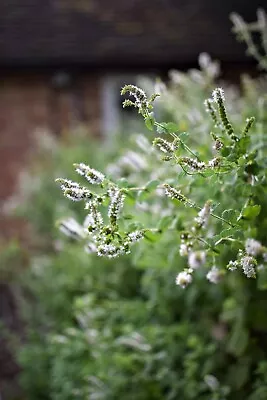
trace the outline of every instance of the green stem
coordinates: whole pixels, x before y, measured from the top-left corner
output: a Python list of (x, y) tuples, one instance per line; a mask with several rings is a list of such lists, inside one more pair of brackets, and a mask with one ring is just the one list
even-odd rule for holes
[(207, 242), (206, 240), (200, 237), (196, 237), (194, 238), (200, 241), (206, 245), (210, 249), (214, 252), (218, 254), (219, 254), (219, 250), (218, 250)]
[[(235, 227), (235, 225), (230, 222), (222, 217), (219, 216), (211, 212), (210, 215), (215, 218), (227, 224), (232, 227)], [(199, 210), (202, 210), (202, 208), (196, 205), (194, 205), (195, 208)]]

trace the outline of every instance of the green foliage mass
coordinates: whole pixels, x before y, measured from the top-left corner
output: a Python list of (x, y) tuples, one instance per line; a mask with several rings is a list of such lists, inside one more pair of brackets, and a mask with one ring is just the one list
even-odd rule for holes
[[(256, 238), (266, 246), (267, 205), (266, 200), (266, 135), (267, 121), (265, 80), (254, 81), (244, 76), (241, 89), (225, 86), (226, 105), (233, 130), (242, 139), (232, 145), (232, 131), (225, 125), (227, 139), (222, 139), (221, 128), (214, 132), (224, 141), (222, 155), (225, 159), (225, 171), (199, 171), (191, 176), (170, 160), (164, 161), (159, 150), (151, 147), (152, 133), (129, 142), (125, 151), (119, 144), (96, 151), (90, 139), (77, 136), (71, 142), (60, 144), (49, 158), (49, 163), (39, 159), (34, 176), (38, 175), (38, 185), (28, 189), (28, 196), (21, 212), (28, 215), (35, 229), (36, 250), (32, 256), (30, 270), (23, 276), (23, 284), (29, 300), (25, 300), (24, 311), (28, 329), (27, 340), (18, 355), (22, 369), (21, 380), (28, 399), (61, 400), (75, 399), (104, 400), (196, 400), (263, 400), (267, 398), (267, 299), (266, 295), (267, 281), (266, 267), (263, 260), (255, 279), (248, 279), (241, 270), (225, 272), (227, 263), (235, 257), (247, 238)], [(63, 175), (74, 180), (72, 162), (83, 162), (101, 170), (120, 188), (126, 189), (125, 210), (119, 222), (119, 231), (152, 228), (157, 230), (147, 231), (143, 240), (133, 246), (130, 254), (113, 259), (98, 256), (94, 253), (88, 254), (83, 250), (84, 241), (66, 240), (56, 232), (54, 221), (63, 217), (75, 217), (81, 225), (86, 213), (79, 204), (66, 201), (52, 179)], [(173, 71), (169, 89), (165, 88), (154, 114), (152, 109), (141, 111), (149, 129), (153, 129), (157, 119), (167, 121), (156, 128), (163, 139), (170, 140), (174, 130), (181, 141), (205, 160), (210, 160), (212, 152), (210, 131), (214, 131), (214, 122), (205, 111), (204, 100), (209, 97), (217, 74), (216, 65), (202, 55), (200, 62), (202, 71), (194, 71), (184, 74)], [(185, 289), (175, 285), (175, 276), (187, 266), (187, 260), (178, 252), (181, 241), (180, 232), (189, 232), (197, 215), (195, 207), (162, 196), (156, 197), (154, 192), (160, 181), (179, 186), (186, 197), (203, 206), (208, 199), (213, 199), (213, 212), (224, 220), (212, 218), (211, 230), (198, 245), (208, 253), (208, 264), (194, 271), (193, 282)], [(214, 285), (205, 278), (214, 258), (222, 273), (222, 280)], [(244, 129), (244, 121), (253, 115), (256, 119), (248, 137)], [(129, 160), (136, 159), (137, 149), (139, 153), (139, 168), (135, 168)], [(251, 186), (252, 175), (260, 179)], [(105, 201), (100, 207), (104, 213)], [(139, 186), (143, 190), (131, 190)]]

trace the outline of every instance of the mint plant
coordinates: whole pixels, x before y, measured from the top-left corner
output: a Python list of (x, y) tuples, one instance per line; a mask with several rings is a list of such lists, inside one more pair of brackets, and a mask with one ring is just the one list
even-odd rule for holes
[[(241, 270), (249, 278), (255, 278), (257, 269), (262, 269), (267, 259), (267, 249), (257, 236), (256, 225), (261, 217), (262, 194), (266, 186), (263, 149), (258, 145), (259, 140), (263, 143), (264, 137), (253, 132), (254, 116), (247, 117), (241, 130), (235, 128), (228, 113), (223, 88), (216, 88), (212, 93), (212, 97), (205, 100), (204, 106), (212, 124), (212, 130), (206, 133), (210, 138), (210, 144), (205, 148), (194, 148), (190, 142), (190, 133), (180, 132), (179, 125), (172, 122), (158, 122), (155, 117), (154, 102), (160, 96), (156, 93), (149, 97), (142, 89), (133, 85), (125, 85), (121, 92), (122, 96), (128, 94), (131, 99), (124, 100), (123, 107), (135, 107), (144, 120), (146, 127), (159, 135), (152, 141), (153, 151), (149, 149), (149, 143), (145, 151), (150, 159), (152, 153), (158, 165), (154, 162), (147, 174), (148, 181), (143, 182), (141, 175), (138, 181), (142, 184), (138, 186), (129, 179), (122, 179), (117, 182), (90, 167), (83, 164), (75, 164), (76, 171), (92, 185), (98, 186), (99, 191), (93, 191), (72, 181), (61, 178), (57, 179), (65, 196), (75, 201), (83, 201), (88, 212), (82, 227), (71, 221), (60, 221), (61, 229), (83, 240), (86, 248), (96, 252), (100, 256), (115, 257), (130, 253), (133, 244), (142, 240), (155, 241), (155, 247), (160, 246), (165, 237), (171, 232), (176, 241), (174, 252), (179, 248), (179, 255), (187, 258), (187, 267), (176, 275), (176, 283), (184, 288), (193, 281), (194, 271), (205, 265), (207, 279), (213, 283), (218, 283), (227, 270)], [(162, 210), (167, 211), (168, 217), (156, 215), (151, 220), (153, 225), (146, 226), (138, 221), (137, 206), (142, 198), (147, 198), (150, 205), (157, 203)], [(136, 209), (128, 216), (129, 204)], [(186, 218), (180, 220), (181, 210)], [(160, 168), (160, 174), (155, 173), (155, 168)]]

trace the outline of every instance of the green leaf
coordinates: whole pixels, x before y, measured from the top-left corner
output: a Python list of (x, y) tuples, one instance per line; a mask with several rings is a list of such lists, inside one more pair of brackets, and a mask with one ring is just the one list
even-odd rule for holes
[(145, 124), (147, 128), (151, 131), (153, 131), (154, 126), (155, 122), (155, 119), (152, 113), (150, 114), (145, 119)]
[(239, 362), (235, 364), (230, 366), (229, 371), (229, 380), (234, 388), (238, 390), (239, 389), (246, 383), (249, 377), (250, 371), (250, 359), (247, 357), (242, 357), (239, 361)]
[(153, 242), (153, 243), (158, 241), (161, 237), (161, 233), (159, 232), (151, 231), (147, 231), (144, 236), (145, 236), (145, 237), (148, 241)]
[(179, 138), (183, 141), (187, 141), (185, 140), (187, 139), (189, 135), (188, 132), (183, 132), (179, 134)]
[(165, 133), (169, 134), (177, 132), (179, 130), (179, 126), (173, 122), (167, 122), (169, 123), (163, 122), (159, 124), (161, 125), (157, 125), (157, 133), (161, 134)]
[(164, 216), (159, 222), (157, 228), (160, 230), (166, 230), (173, 221), (173, 216)]
[(239, 216), (238, 220), (243, 219), (247, 220), (251, 220), (257, 217), (259, 214), (261, 210), (261, 206), (259, 205), (255, 205), (251, 206), (245, 206), (242, 211), (240, 216)]
[(238, 216), (238, 211), (233, 209), (226, 209), (228, 210), (224, 210), (222, 214), (222, 217), (228, 221), (233, 222), (235, 222)]
[(125, 178), (121, 178), (115, 183), (117, 184), (119, 188), (123, 188), (127, 187), (126, 188), (130, 186), (130, 185), (127, 179)]
[(137, 198), (138, 196), (138, 201), (143, 201), (147, 199), (152, 192), (156, 189), (160, 182), (157, 180), (150, 180), (152, 181), (148, 182), (143, 190), (138, 191)]
[(130, 214), (125, 214), (127, 215), (123, 215), (123, 219), (126, 220), (131, 220), (135, 217), (134, 216)]
[(242, 137), (236, 144), (236, 151), (238, 155), (245, 154), (247, 151), (248, 147), (250, 144), (250, 137), (248, 136), (244, 136), (246, 137)]
[(160, 181), (158, 180), (152, 180), (148, 182), (145, 187), (145, 191), (149, 193), (150, 193), (156, 189), (160, 183)]
[(170, 122), (166, 124), (166, 128), (168, 133), (177, 133), (175, 132), (179, 131), (179, 127), (176, 123), (172, 122)]
[(249, 335), (247, 330), (243, 327), (242, 327), (240, 323), (236, 323), (236, 324), (232, 333), (229, 340), (228, 347), (228, 351), (233, 354), (239, 357), (243, 354), (248, 344), (249, 339)]

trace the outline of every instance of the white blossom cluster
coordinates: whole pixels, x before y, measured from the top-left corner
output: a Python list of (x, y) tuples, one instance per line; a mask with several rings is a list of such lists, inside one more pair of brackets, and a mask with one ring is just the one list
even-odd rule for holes
[(94, 196), (93, 195), (87, 188), (82, 186), (75, 182), (67, 179), (60, 178), (55, 181), (61, 184), (60, 185), (60, 186), (63, 192), (64, 196), (73, 201), (80, 201), (90, 199)]
[(203, 162), (193, 158), (187, 157), (181, 157), (179, 160), (179, 161), (182, 165), (186, 165), (187, 166), (193, 171), (202, 171), (206, 168), (206, 164)]
[[(181, 288), (185, 288), (192, 282), (193, 278), (192, 275), (194, 270), (198, 269), (200, 267), (205, 263), (206, 259), (206, 253), (203, 251), (191, 251), (188, 253), (188, 268), (178, 274), (176, 278), (176, 285), (183, 287)], [(180, 254), (181, 252), (181, 247), (180, 249)]]
[(85, 207), (89, 212), (88, 213), (87, 217), (85, 218), (84, 225), (88, 232), (92, 233), (102, 228), (103, 226), (103, 218), (101, 214), (98, 210), (97, 205), (95, 202), (88, 202)]
[[(219, 166), (220, 166), (221, 162), (221, 158), (220, 157), (216, 157), (214, 158), (210, 160), (209, 159), (208, 166), (211, 168), (215, 168)], [(219, 143), (217, 142), (216, 142), (214, 143)]]
[(240, 265), (238, 260), (232, 261), (234, 260), (230, 260), (227, 266), (227, 268), (229, 271), (233, 271), (237, 270), (237, 269), (239, 266)]
[(136, 230), (127, 234), (127, 237), (130, 243), (134, 243), (139, 241), (144, 238), (144, 232), (140, 230)]
[(192, 284), (192, 275), (190, 271), (188, 271), (184, 270), (177, 275), (176, 280), (176, 284), (183, 288), (183, 289), (187, 287), (191, 282)]
[(207, 224), (210, 215), (211, 209), (211, 202), (209, 201), (207, 201), (204, 206), (199, 212), (198, 215), (195, 219), (198, 228), (205, 228)]
[(194, 270), (199, 268), (205, 263), (206, 259), (206, 255), (205, 251), (193, 251), (189, 253), (188, 258), (188, 264), (190, 268)]
[(240, 250), (238, 254), (238, 258), (234, 261), (232, 260), (228, 263), (227, 268), (228, 270), (233, 271), (234, 271), (239, 268), (242, 268), (244, 274), (249, 278), (255, 278), (256, 275), (257, 261), (255, 257), (251, 255), (248, 255), (247, 253)]
[(218, 284), (221, 279), (221, 275), (222, 277), (220, 270), (215, 266), (213, 266), (207, 274), (206, 276), (207, 280), (211, 282), (211, 283)]
[(171, 143), (164, 139), (160, 137), (154, 138), (153, 145), (158, 147), (160, 151), (161, 151), (166, 154), (170, 154), (177, 150), (179, 146), (179, 139), (176, 139)]
[(150, 104), (148, 100), (145, 91), (140, 88), (134, 85), (125, 85), (121, 90), (121, 95), (125, 95), (127, 93), (135, 100), (133, 101), (129, 99), (128, 99), (123, 102), (123, 107), (133, 106), (134, 107), (138, 108), (140, 113), (144, 114), (145, 112), (149, 110), (150, 106)]
[(170, 185), (168, 184), (164, 184), (165, 192), (166, 196), (167, 196), (174, 200), (175, 199), (176, 199), (184, 203), (187, 203), (188, 201), (186, 197), (182, 194), (180, 190), (178, 190)]
[(251, 256), (257, 256), (262, 253), (263, 249), (263, 248), (262, 244), (258, 241), (252, 238), (248, 238), (245, 243), (245, 249), (247, 254)]
[(246, 255), (240, 259), (240, 263), (242, 268), (245, 275), (249, 278), (255, 277), (256, 273), (255, 268), (257, 266), (257, 262), (255, 258), (251, 256), (247, 255)]
[(98, 185), (102, 183), (104, 181), (105, 177), (102, 173), (88, 166), (83, 163), (78, 163), (80, 164), (74, 164), (76, 172), (80, 175), (85, 177), (89, 183)]
[(125, 198), (125, 194), (120, 190), (114, 186), (110, 186), (108, 190), (108, 194), (110, 198), (110, 203), (108, 211), (108, 215), (112, 225), (116, 224), (119, 217), (119, 215), (123, 207), (124, 202)]
[(219, 102), (225, 101), (224, 90), (221, 88), (218, 88), (214, 89), (214, 90), (212, 94), (213, 101), (216, 103), (221, 103)]
[(113, 258), (117, 257), (122, 254), (126, 254), (125, 247), (123, 246), (115, 245), (111, 243), (109, 244), (103, 243), (105, 244), (100, 244), (97, 248), (97, 255), (100, 256), (105, 256), (109, 258)]
[(180, 244), (179, 253), (182, 257), (184, 256), (188, 256), (189, 251), (190, 253), (191, 247), (188, 243), (181, 242), (183, 243)]

